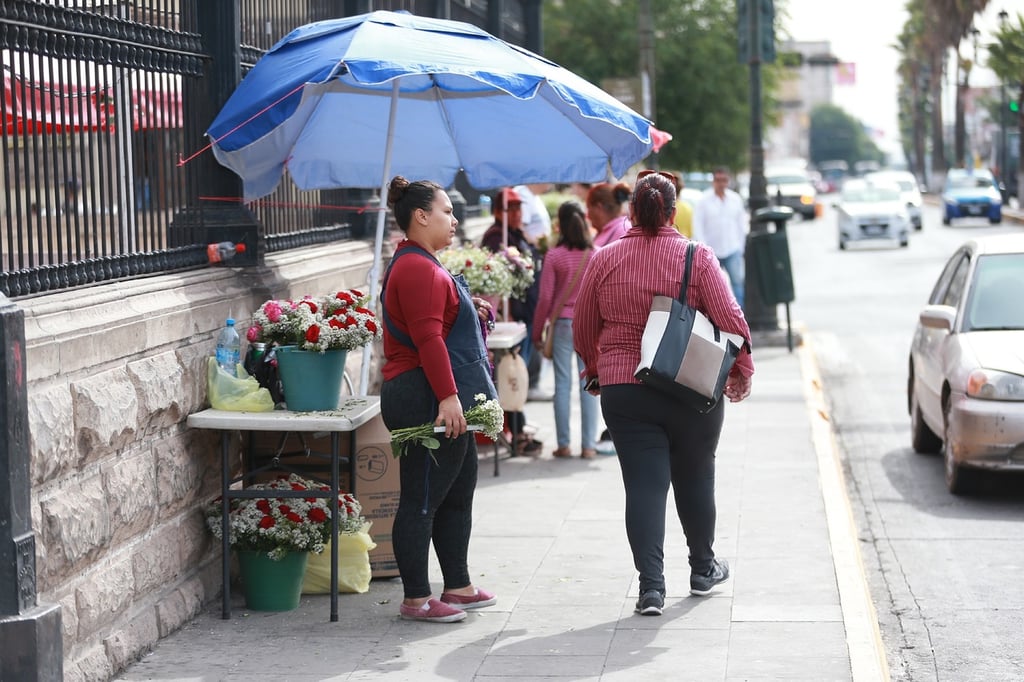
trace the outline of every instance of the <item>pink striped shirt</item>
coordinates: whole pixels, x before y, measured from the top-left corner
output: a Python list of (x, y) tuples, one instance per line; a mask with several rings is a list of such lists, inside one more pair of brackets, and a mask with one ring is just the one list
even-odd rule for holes
[[(601, 385), (641, 383), (633, 377), (639, 363), (641, 340), (652, 299), (656, 295), (678, 296), (682, 280), (686, 245), (690, 242), (670, 226), (663, 226), (654, 237), (645, 236), (640, 228), (633, 228), (621, 239), (595, 252), (584, 274), (574, 311), (574, 345), (586, 365), (585, 377), (597, 374)], [(750, 377), (755, 371), (749, 349), (749, 327), (710, 247), (694, 241), (696, 247), (687, 295), (688, 302), (706, 315), (723, 331), (742, 335), (748, 342), (740, 354), (732, 371)]]
[(573, 291), (566, 295), (565, 290), (573, 281), (585, 255), (592, 256), (594, 250), (586, 251), (578, 249), (571, 249), (563, 245), (554, 247), (545, 254), (541, 274), (538, 303), (535, 312), (533, 330), (533, 339), (539, 343), (544, 321), (550, 317), (561, 298), (567, 296), (558, 318), (573, 318), (575, 303), (583, 277), (582, 272), (578, 278)]
[(619, 239), (624, 236), (631, 226), (627, 215), (621, 215), (608, 222), (594, 238), (593, 242), (595, 246), (599, 247), (607, 245)]

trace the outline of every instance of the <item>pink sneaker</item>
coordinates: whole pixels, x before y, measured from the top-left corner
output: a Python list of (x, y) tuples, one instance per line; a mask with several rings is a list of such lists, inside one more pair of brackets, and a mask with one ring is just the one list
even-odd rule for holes
[(448, 592), (443, 592), (440, 598), (442, 602), (454, 605), (464, 610), (486, 607), (496, 604), (496, 596), (482, 589), (476, 588), (476, 593), (471, 596), (461, 595)]
[(456, 622), (465, 619), (466, 615), (465, 611), (453, 607), (436, 599), (431, 598), (420, 607), (408, 606), (404, 604), (400, 604), (400, 614), (403, 619), (429, 622), (444, 623)]

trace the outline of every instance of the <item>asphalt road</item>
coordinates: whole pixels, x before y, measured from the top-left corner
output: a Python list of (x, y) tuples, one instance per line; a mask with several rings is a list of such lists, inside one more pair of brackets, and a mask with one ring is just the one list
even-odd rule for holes
[(972, 235), (1024, 229), (1011, 221), (992, 227), (984, 220), (961, 221), (943, 228), (936, 205), (925, 208), (924, 231), (912, 233), (909, 248), (899, 249), (895, 244), (853, 245), (840, 253), (831, 209), (814, 222), (793, 221), (788, 231), (797, 299), (791, 306), (794, 321), (802, 324), (820, 367), (826, 399), (846, 469), (847, 483), (892, 679), (920, 681), (1024, 680), (1024, 652), (1019, 641), (1024, 628), (1024, 476), (988, 477), (980, 494), (956, 498), (945, 490), (941, 457), (916, 455), (911, 448), (905, 389), (909, 348), (918, 311), (924, 305), (943, 264), (956, 246)]

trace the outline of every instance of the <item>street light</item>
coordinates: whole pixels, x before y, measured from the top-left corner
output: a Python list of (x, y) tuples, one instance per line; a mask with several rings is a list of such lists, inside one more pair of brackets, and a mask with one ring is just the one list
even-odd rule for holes
[[(1004, 188), (1003, 199), (1004, 203), (1006, 203), (1009, 187), (1007, 180), (1006, 164), (1008, 160), (1006, 125), (1005, 117), (1006, 117), (1007, 104), (1005, 82), (1001, 78), (1000, 85), (1001, 102), (1000, 111), (1000, 133), (999, 166), (1000, 182)], [(997, 14), (1001, 33), (1005, 33), (1005, 28), (1008, 18), (1008, 14), (1004, 8)]]

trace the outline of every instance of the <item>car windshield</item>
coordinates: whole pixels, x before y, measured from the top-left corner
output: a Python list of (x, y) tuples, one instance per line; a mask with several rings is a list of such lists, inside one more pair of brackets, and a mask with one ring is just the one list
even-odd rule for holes
[(1015, 254), (995, 254), (980, 257), (977, 263), (966, 316), (966, 331), (1013, 330), (1024, 330), (1024, 302), (1019, 294), (1024, 288), (1024, 254)]
[(845, 188), (842, 193), (842, 201), (849, 203), (864, 203), (868, 202), (875, 203), (879, 202), (898, 201), (900, 198), (900, 193), (897, 187), (883, 187), (862, 186), (851, 188)]
[(947, 178), (947, 188), (954, 189), (983, 188), (991, 187), (993, 182), (990, 177), (973, 175), (956, 175)]

